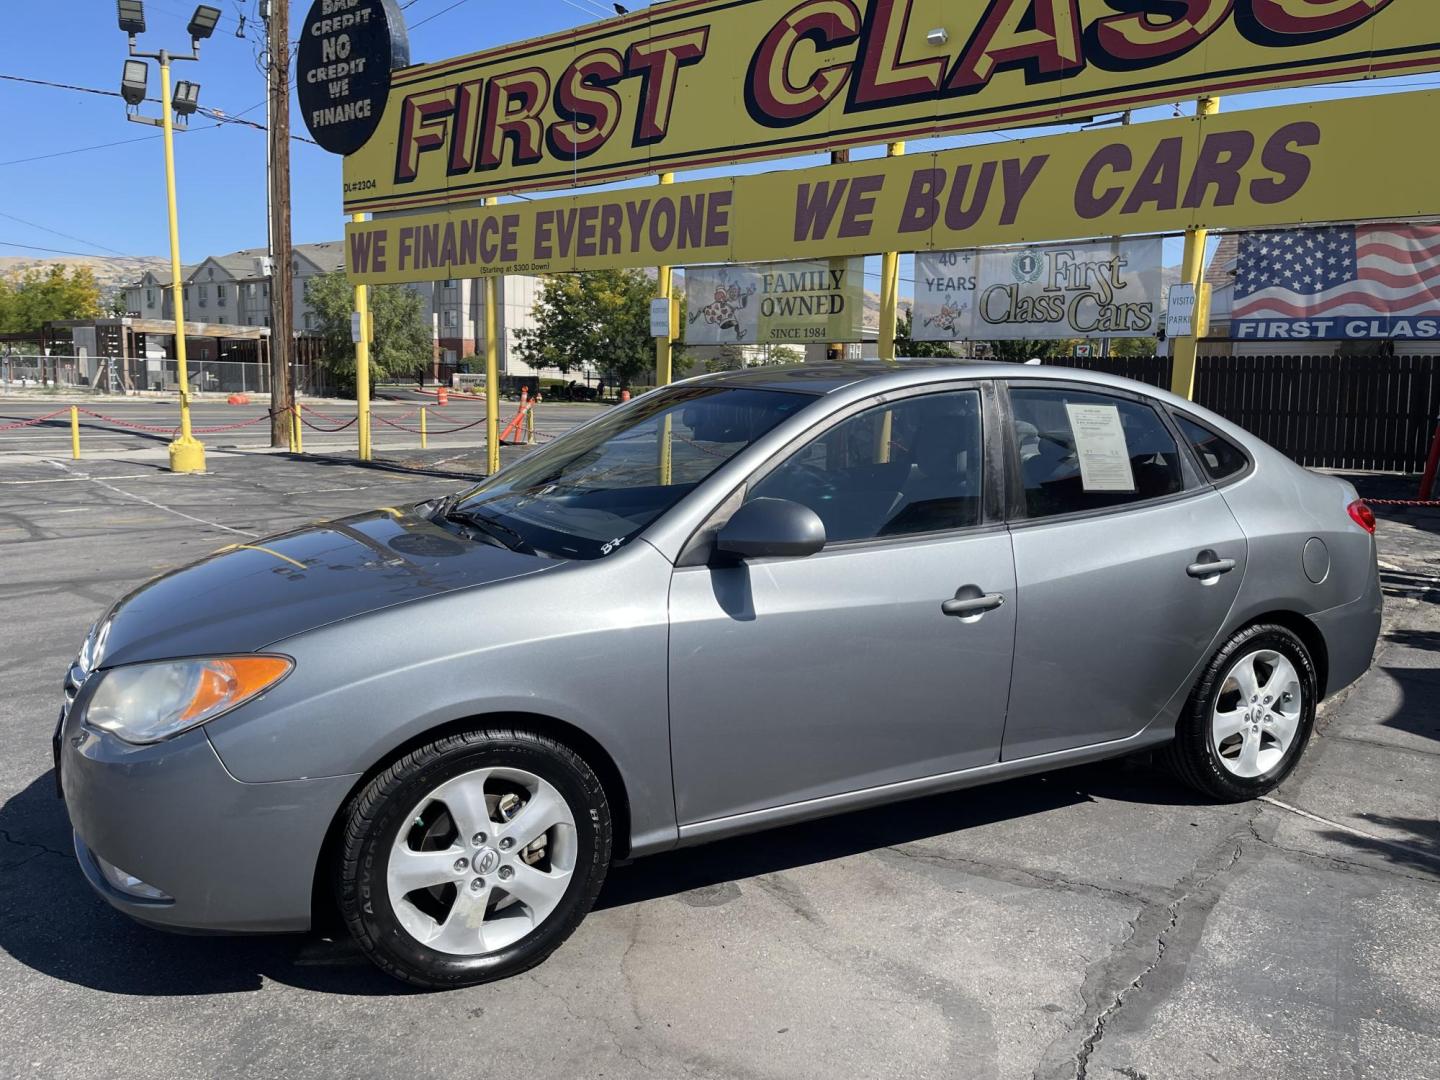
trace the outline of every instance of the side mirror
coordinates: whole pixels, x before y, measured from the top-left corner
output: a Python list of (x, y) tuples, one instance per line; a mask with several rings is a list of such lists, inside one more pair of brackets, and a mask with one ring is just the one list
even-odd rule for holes
[(715, 539), (715, 552), (736, 559), (764, 557), (804, 557), (820, 551), (826, 543), (824, 524), (814, 511), (794, 501), (772, 498), (759, 498), (743, 504), (719, 530)]

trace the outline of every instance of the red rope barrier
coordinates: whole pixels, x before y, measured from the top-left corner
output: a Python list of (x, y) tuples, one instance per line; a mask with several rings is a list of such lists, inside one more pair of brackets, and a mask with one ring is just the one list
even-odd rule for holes
[(345, 430), (357, 423), (359, 417), (353, 417), (349, 420), (340, 424), (335, 427), (324, 427), (314, 424), (306, 418), (305, 414), (309, 410), (303, 410), (300, 415), (301, 422), (307, 427), (319, 432), (332, 433)]
[(66, 408), (28, 420), (11, 424), (0, 426), (0, 431), (13, 430), (36, 425), (68, 412), (68, 408)]
[(173, 434), (179, 427), (173, 426), (162, 427), (128, 422), (83, 408), (76, 410), (85, 415), (93, 417), (119, 427), (161, 434)]
[[(442, 434), (446, 434), (466, 430), (484, 423), (486, 418), (482, 417), (471, 423), (446, 429), (427, 428), (427, 437)], [(414, 434), (418, 434), (420, 429), (409, 427), (376, 414), (375, 419), (388, 426)]]

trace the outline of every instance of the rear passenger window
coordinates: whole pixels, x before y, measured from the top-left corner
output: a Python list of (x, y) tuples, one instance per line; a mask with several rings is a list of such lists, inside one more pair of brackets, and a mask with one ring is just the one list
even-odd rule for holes
[(813, 509), (824, 523), (828, 543), (902, 536), (978, 525), (981, 521), (982, 433), (979, 391), (969, 390), (927, 394), (866, 410), (834, 425), (754, 485), (747, 499), (767, 497), (792, 500)]
[(1011, 388), (1016, 439), (1028, 517), (1036, 518), (1115, 507), (1170, 495), (1185, 488), (1179, 448), (1155, 409), (1139, 402), (1088, 391), (1048, 388)]
[(1183, 435), (1188, 440), (1207, 475), (1213, 480), (1218, 481), (1239, 473), (1247, 467), (1248, 459), (1240, 449), (1207, 427), (1182, 415), (1175, 416)]

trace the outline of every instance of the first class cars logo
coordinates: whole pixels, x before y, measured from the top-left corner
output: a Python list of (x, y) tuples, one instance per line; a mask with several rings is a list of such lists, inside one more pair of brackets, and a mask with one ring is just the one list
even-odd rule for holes
[[(376, 192), (346, 202), (354, 210), (471, 199), (480, 194), (596, 182), (668, 168), (722, 163), (957, 130), (981, 130), (1165, 101), (1191, 93), (1289, 85), (1440, 67), (1440, 4), (1427, 0), (977, 0), (962, 4), (907, 0), (679, 0), (558, 35), (413, 68), (398, 77), (389, 117), (346, 181), (375, 180)], [(380, 0), (327, 0), (333, 4), (375, 4)]]

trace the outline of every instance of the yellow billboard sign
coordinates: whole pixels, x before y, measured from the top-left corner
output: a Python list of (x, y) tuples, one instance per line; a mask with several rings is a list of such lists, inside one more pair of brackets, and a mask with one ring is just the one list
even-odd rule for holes
[(345, 210), (350, 213), (420, 208), (469, 201), (491, 194), (596, 184), (652, 172), (794, 155), (890, 140), (1047, 123), (1195, 96), (1440, 69), (1440, 4), (1433, 0), (1173, 0), (1164, 4), (1085, 0), (675, 0), (638, 12), (544, 38), (396, 71), (375, 135), (344, 161)]
[[(355, 282), (384, 283), (511, 273), (540, 274), (605, 268), (845, 257), (890, 250), (923, 251), (1216, 227), (1242, 228), (1357, 219), (1396, 219), (1434, 215), (1440, 148), (1424, 135), (1440, 112), (1440, 91), (1425, 91), (1172, 120), (846, 164), (369, 220), (347, 226), (347, 269)], [(1394, 160), (1403, 147), (1403, 165), (1377, 176), (1374, 163)]]

